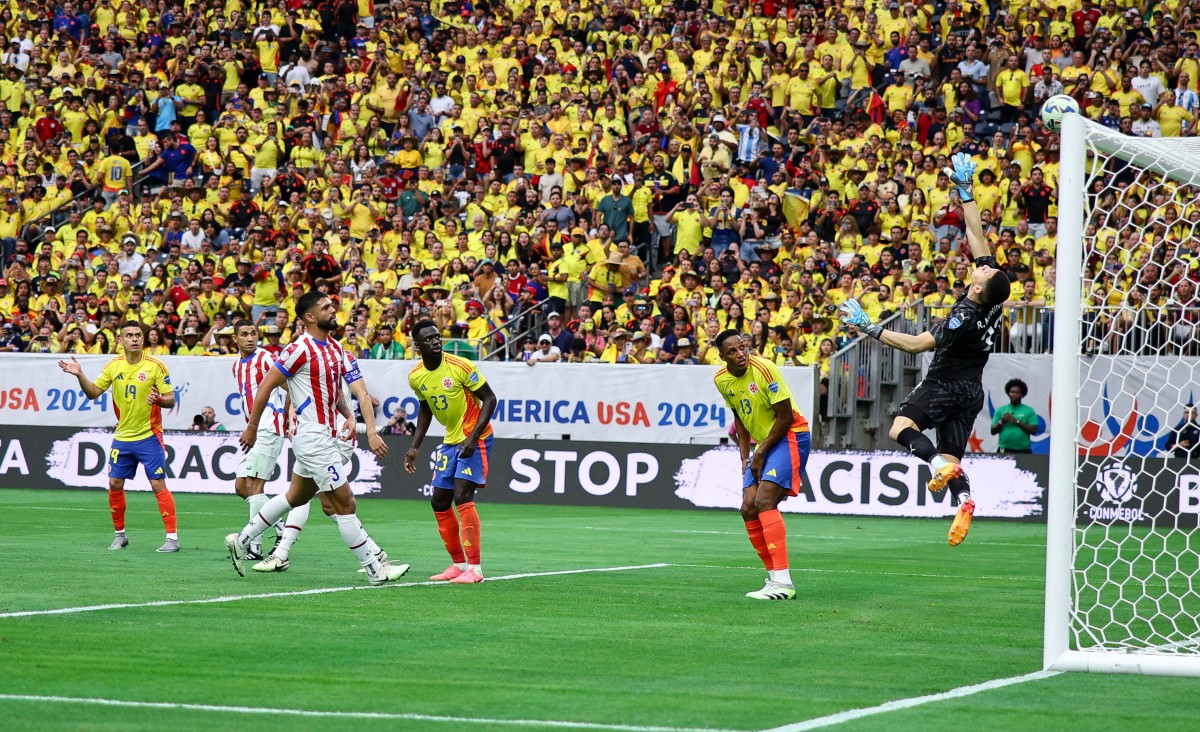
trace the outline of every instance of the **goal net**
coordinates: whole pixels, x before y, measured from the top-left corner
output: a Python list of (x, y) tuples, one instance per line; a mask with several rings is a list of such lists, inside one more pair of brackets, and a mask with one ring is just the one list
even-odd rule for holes
[(1200, 676), (1200, 538), (1196, 534), (1200, 503), (1200, 449), (1186, 457), (1188, 404), (1200, 399), (1200, 309), (1194, 280), (1200, 272), (1200, 139), (1131, 138), (1071, 114), (1062, 127), (1055, 296), (1045, 644), (1045, 666), (1054, 669)]

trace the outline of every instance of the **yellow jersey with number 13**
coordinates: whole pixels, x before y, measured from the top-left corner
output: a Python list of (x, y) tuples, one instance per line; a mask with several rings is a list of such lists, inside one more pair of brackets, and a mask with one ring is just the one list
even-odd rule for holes
[[(446, 429), (444, 444), (451, 445), (462, 443), (474, 429), (480, 416), (481, 401), (472, 393), (484, 385), (486, 381), (473, 362), (467, 359), (443, 353), (441, 364), (431, 372), (421, 362), (409, 372), (409, 383), (416, 397), (430, 407), (434, 416)], [(480, 436), (481, 440), (493, 434), (490, 423)]]
[(714, 377), (714, 381), (725, 402), (746, 428), (754, 442), (761, 442), (767, 438), (774, 424), (774, 404), (786, 401), (790, 404), (793, 417), (790, 432), (809, 432), (808, 420), (797, 410), (790, 391), (777, 365), (766, 359), (751, 355), (746, 370), (739, 378), (730, 373), (727, 367), (721, 368)]
[(106, 365), (94, 383), (99, 389), (106, 390), (111, 386), (114, 409), (117, 416), (117, 427), (113, 437), (117, 440), (133, 442), (153, 436), (162, 437), (162, 418), (160, 406), (147, 403), (147, 398), (154, 387), (161, 394), (171, 393), (173, 389), (167, 368), (162, 362), (152, 357), (144, 355), (137, 363), (130, 364), (123, 356), (117, 356)]

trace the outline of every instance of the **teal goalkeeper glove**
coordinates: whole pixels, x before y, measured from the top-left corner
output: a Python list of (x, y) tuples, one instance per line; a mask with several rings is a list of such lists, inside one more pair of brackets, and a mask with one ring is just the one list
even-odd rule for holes
[(878, 340), (884, 330), (882, 326), (873, 322), (869, 315), (865, 312), (857, 300), (852, 298), (845, 301), (840, 307), (842, 314), (841, 321), (846, 324), (854, 326), (861, 331)]
[(953, 155), (951, 159), (952, 167), (943, 168), (943, 171), (955, 185), (957, 189), (962, 203), (973, 201), (973, 186), (974, 176), (977, 166), (969, 155), (960, 152)]

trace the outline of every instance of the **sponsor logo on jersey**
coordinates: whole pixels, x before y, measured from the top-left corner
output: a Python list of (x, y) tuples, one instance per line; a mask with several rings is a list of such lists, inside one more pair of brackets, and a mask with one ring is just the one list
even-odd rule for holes
[(779, 389), (779, 384), (776, 382), (772, 382), (767, 385), (768, 392), (769, 391), (772, 393), (778, 393)]
[(950, 329), (956, 329), (960, 327), (964, 322), (956, 315), (951, 317), (946, 326)]
[(463, 470), (463, 475), (470, 476), (473, 474), (471, 469), (468, 467)]
[(442, 384), (443, 388), (447, 389), (451, 389), (453, 386), (453, 382), (451, 378), (448, 377), (443, 379)]
[(480, 376), (478, 372), (473, 372), (468, 379), (472, 383), (479, 383), (480, 379)]
[(776, 469), (772, 469), (767, 472), (767, 477), (777, 477)]

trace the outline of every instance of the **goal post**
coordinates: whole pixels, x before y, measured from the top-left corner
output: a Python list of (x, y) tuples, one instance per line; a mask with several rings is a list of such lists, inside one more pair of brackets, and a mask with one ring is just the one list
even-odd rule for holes
[[(1179, 191), (1182, 186), (1200, 186), (1200, 138), (1131, 138), (1071, 113), (1062, 122), (1060, 153), (1049, 471), (1044, 644), (1044, 668), (1052, 670), (1200, 676), (1200, 540), (1196, 505), (1185, 505), (1184, 487), (1196, 485), (1200, 497), (1199, 462), (1167, 458), (1170, 429), (1191, 390), (1200, 398), (1200, 355), (1186, 334), (1196, 319), (1163, 284), (1177, 263), (1176, 238), (1186, 245), (1200, 234), (1200, 219), (1189, 223), (1186, 212), (1200, 206), (1200, 189)], [(1158, 280), (1144, 272), (1150, 265), (1160, 266)], [(1142, 248), (1152, 251), (1148, 264), (1141, 256)], [(1119, 269), (1107, 254), (1116, 251)]]

